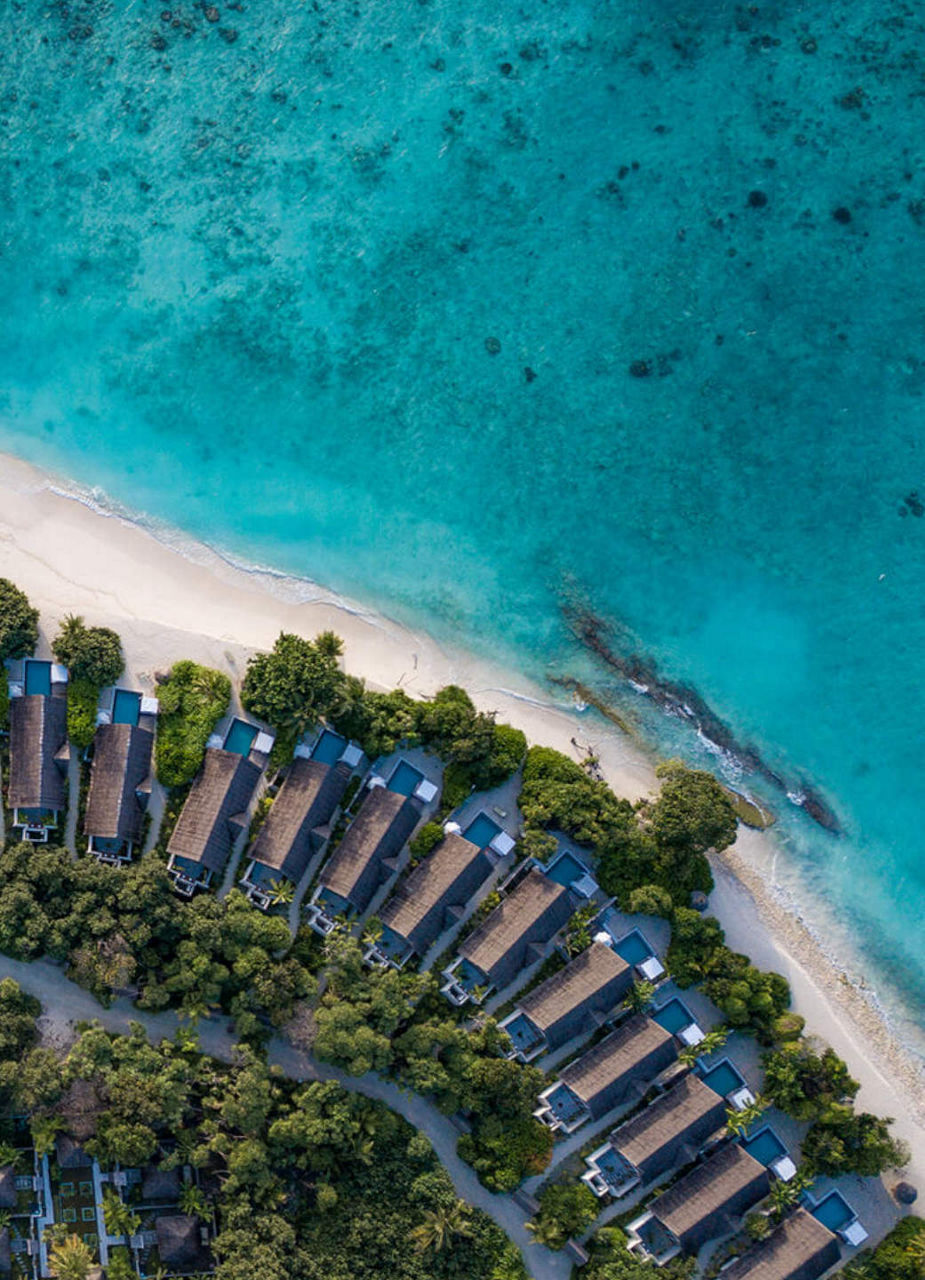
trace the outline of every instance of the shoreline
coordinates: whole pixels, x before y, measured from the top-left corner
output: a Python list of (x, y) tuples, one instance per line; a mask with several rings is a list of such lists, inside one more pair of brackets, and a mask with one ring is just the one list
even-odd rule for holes
[[(44, 637), (65, 613), (81, 613), (90, 623), (112, 625), (122, 636), (127, 668), (144, 687), (179, 657), (190, 657), (227, 671), (238, 684), (250, 651), (270, 647), (281, 629), (311, 634), (334, 629), (345, 641), (345, 665), (376, 688), (401, 687), (420, 698), (449, 682), (464, 685), (477, 705), (522, 728), (531, 742), (552, 746), (572, 756), (576, 741), (593, 747), (607, 780), (617, 793), (634, 800), (656, 788), (653, 758), (615, 726), (581, 715), (526, 678), (325, 590), (310, 581), (260, 567), (246, 567), (202, 543), (139, 519), (10, 455), (0, 454), (0, 574), (20, 585), (40, 611)], [(713, 862), (718, 884), (710, 902), (734, 949), (746, 951), (760, 967), (777, 969), (791, 980), (794, 1008), (806, 1018), (808, 1031), (829, 1041), (861, 1083), (860, 1105), (896, 1119), (895, 1132), (912, 1147), (909, 1175), (925, 1189), (925, 1083), (922, 1066), (896, 1038), (870, 998), (830, 960), (804, 923), (778, 900), (760, 870), (775, 858), (774, 835), (741, 827), (735, 846)]]

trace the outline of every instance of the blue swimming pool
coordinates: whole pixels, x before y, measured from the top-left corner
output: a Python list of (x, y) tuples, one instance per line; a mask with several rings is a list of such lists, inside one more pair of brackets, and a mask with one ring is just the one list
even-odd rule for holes
[(346, 746), (346, 739), (330, 730), (324, 729), (312, 750), (311, 758), (323, 764), (333, 765), (338, 762)]
[(842, 1229), (856, 1217), (855, 1213), (838, 1191), (833, 1191), (828, 1195), (812, 1209), (812, 1214), (816, 1219), (830, 1230), (836, 1232)]
[(400, 795), (411, 796), (424, 777), (423, 773), (405, 760), (401, 760), (392, 773), (388, 781), (388, 789)]
[(141, 695), (137, 693), (122, 689), (116, 689), (112, 713), (112, 723), (119, 724), (137, 725), (140, 713)]
[(728, 1059), (724, 1059), (702, 1076), (702, 1082), (724, 1098), (744, 1084), (744, 1079)]
[(653, 950), (639, 930), (634, 930), (615, 943), (615, 950), (627, 964), (638, 965), (654, 954)]
[(787, 1148), (771, 1127), (766, 1126), (760, 1130), (752, 1137), (742, 1143), (742, 1147), (747, 1153), (766, 1167), (774, 1161), (787, 1154)]
[(566, 851), (559, 856), (546, 870), (547, 876), (555, 882), (563, 886), (567, 887), (588, 873), (588, 868), (572, 854)]
[(232, 722), (225, 737), (224, 749), (244, 756), (248, 754), (258, 731), (256, 726), (236, 718)]
[(654, 1021), (671, 1034), (676, 1034), (694, 1021), (689, 1011), (680, 999), (674, 998), (651, 1015)]
[(51, 663), (45, 661), (27, 660), (25, 664), (25, 694), (30, 695), (36, 695), (49, 696), (51, 692)]
[(497, 835), (501, 832), (502, 828), (485, 813), (481, 811), (463, 832), (463, 837), (475, 844), (480, 848), (486, 848)]

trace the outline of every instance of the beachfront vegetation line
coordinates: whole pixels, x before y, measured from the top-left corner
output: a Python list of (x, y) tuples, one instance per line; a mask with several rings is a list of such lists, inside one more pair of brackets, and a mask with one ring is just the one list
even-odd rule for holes
[(231, 682), (224, 674), (185, 659), (174, 664), (166, 678), (158, 686), (159, 713), (155, 752), (157, 779), (166, 787), (185, 786), (192, 781), (202, 764), (208, 740), (218, 722), (228, 709), (231, 695)]
[(67, 724), (68, 738), (79, 750), (86, 750), (92, 743), (96, 728), (96, 719), (100, 692), (106, 686), (115, 684), (124, 668), (124, 662), (120, 636), (110, 628), (99, 626), (88, 627), (80, 616), (67, 615), (62, 621), (57, 635), (52, 644), (52, 651), (57, 661), (69, 669)]
[(39, 611), (31, 605), (25, 594), (8, 579), (0, 578), (0, 661), (23, 658), (32, 654), (38, 644), (38, 633)]

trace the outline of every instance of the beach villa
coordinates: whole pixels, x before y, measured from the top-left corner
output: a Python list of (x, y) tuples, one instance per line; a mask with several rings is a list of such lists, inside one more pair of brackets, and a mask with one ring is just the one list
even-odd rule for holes
[(614, 1108), (642, 1096), (661, 1073), (675, 1062), (678, 1054), (674, 1038), (655, 1022), (640, 1013), (630, 1017), (591, 1049), (563, 1069), (555, 1083), (543, 1091), (538, 1098), (539, 1105), (534, 1115), (552, 1130), (571, 1133), (590, 1120), (599, 1120)]
[(508, 1054), (526, 1064), (542, 1054), (555, 1051), (574, 1037), (590, 1035), (613, 1016), (633, 982), (633, 973), (630, 967), (606, 942), (594, 941), (588, 948), (540, 985), (520, 998), (515, 1009), (498, 1025), (510, 1036), (511, 1048)]
[(730, 1143), (715, 1152), (652, 1202), (652, 1207), (627, 1225), (628, 1249), (662, 1265), (681, 1253), (695, 1254), (707, 1242), (736, 1231), (744, 1215), (769, 1194), (770, 1179), (765, 1167), (735, 1143)]
[(840, 1261), (840, 1250), (834, 1234), (803, 1208), (799, 1208), (787, 1218), (765, 1239), (755, 1244), (723, 1272), (723, 1280), (818, 1280)]
[(12, 826), (23, 840), (35, 843), (46, 843), (67, 803), (65, 783), (70, 755), (67, 737), (67, 669), (57, 664), (27, 658), (24, 662), (9, 663), (10, 727), (10, 764), (7, 803), (13, 814)]
[(443, 975), (446, 980), (440, 991), (455, 1005), (461, 1006), (471, 999), (479, 1003), (493, 990), (501, 991), (523, 970), (543, 957), (550, 943), (572, 915), (574, 902), (567, 888), (554, 882), (532, 867), (493, 911), (459, 946), (457, 957)]
[(374, 776), (367, 784), (367, 793), (354, 820), (324, 868), (305, 915), (310, 927), (322, 935), (327, 935), (336, 927), (338, 918), (356, 918), (366, 911), (381, 886), (398, 867), (398, 858), (422, 815), (420, 805), (412, 796), (386, 787), (382, 779)]
[(342, 762), (331, 764), (297, 755), (289, 767), (279, 792), (250, 851), (250, 860), (240, 886), (253, 903), (264, 910), (272, 904), (274, 883), (287, 880), (293, 887), (299, 884), (314, 854), (321, 850), (328, 839), (351, 775), (350, 765)]
[(368, 949), (365, 957), (368, 962), (400, 968), (413, 956), (423, 957), (444, 929), (461, 920), (469, 901), (491, 875), (496, 863), (489, 853), (461, 835), (449, 833), (395, 890), (379, 915), (383, 926), (381, 936)]
[(152, 788), (151, 764), (158, 706), (157, 700), (128, 690), (116, 689), (111, 706), (100, 713), (94, 743), (93, 761), (84, 827), (89, 851), (102, 862), (114, 865), (130, 862), (142, 839), (143, 821)]
[(202, 769), (195, 780), (168, 843), (168, 871), (178, 892), (189, 898), (198, 889), (208, 889), (224, 871), (236, 840), (248, 825), (248, 810), (265, 763), (265, 757), (250, 749), (247, 755), (230, 749), (212, 747), (206, 750)]
[(692, 1162), (701, 1152), (706, 1143), (724, 1127), (726, 1116), (725, 1101), (692, 1074), (687, 1074), (664, 1094), (611, 1133), (607, 1141), (584, 1159), (588, 1168), (581, 1178), (597, 1196), (622, 1197), (638, 1186), (644, 1186), (675, 1168)]

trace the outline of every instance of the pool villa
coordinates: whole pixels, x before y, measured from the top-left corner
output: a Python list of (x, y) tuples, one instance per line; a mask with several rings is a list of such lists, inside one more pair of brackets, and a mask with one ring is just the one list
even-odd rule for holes
[(708, 1069), (698, 1062), (695, 1068), (703, 1083), (724, 1099), (730, 1107), (738, 1111), (744, 1110), (755, 1102), (755, 1098), (741, 1074), (729, 1059), (724, 1057), (714, 1066)]
[(233, 717), (224, 732), (217, 732), (210, 736), (206, 747), (211, 750), (222, 750), (246, 758), (253, 752), (259, 756), (268, 757), (274, 745), (274, 735), (261, 730), (255, 725), (238, 717)]
[(852, 1247), (858, 1247), (868, 1239), (868, 1233), (859, 1220), (858, 1216), (839, 1191), (833, 1190), (818, 1201), (808, 1192), (804, 1195), (803, 1200), (813, 1218)]
[(661, 1096), (611, 1133), (607, 1141), (584, 1159), (588, 1168), (581, 1178), (597, 1196), (622, 1197), (638, 1186), (644, 1186), (679, 1166), (691, 1163), (724, 1128), (726, 1113), (724, 1101), (692, 1074), (687, 1074), (676, 1083), (672, 1083)]
[(594, 940), (590, 946), (540, 985), (520, 998), (516, 1008), (499, 1025), (512, 1041), (507, 1056), (527, 1063), (544, 1053), (555, 1051), (576, 1036), (589, 1036), (615, 1014), (632, 983), (632, 971), (610, 946)]
[(696, 1046), (705, 1038), (705, 1034), (681, 999), (676, 997), (651, 1012), (651, 1017), (680, 1041), (686, 1047)]
[(446, 824), (445, 831), (458, 834), (481, 849), (489, 849), (494, 853), (503, 857), (508, 856), (513, 850), (516, 844), (516, 840), (485, 812), (481, 810), (463, 830), (454, 822)]
[(28, 659), (23, 662), (9, 664), (8, 690), (10, 699), (9, 721), (10, 765), (6, 802), (13, 813), (12, 826), (18, 830), (20, 838), (30, 843), (46, 843), (52, 830), (56, 828), (66, 805), (66, 779), (70, 755), (67, 737), (67, 669), (53, 663)]
[(764, 1125), (754, 1135), (741, 1139), (741, 1146), (750, 1156), (772, 1172), (779, 1181), (790, 1182), (798, 1172), (796, 1166), (790, 1157), (786, 1146), (770, 1125)]
[(168, 873), (177, 891), (186, 897), (192, 897), (197, 889), (207, 889), (223, 874), (236, 842), (248, 825), (248, 810), (263, 768), (262, 756), (256, 756), (256, 747), (247, 754), (216, 748), (206, 750), (202, 769), (195, 780), (168, 843)]
[(318, 885), (306, 910), (307, 923), (317, 933), (326, 936), (336, 928), (340, 919), (353, 919), (363, 915), (382, 886), (398, 868), (400, 855), (422, 816), (419, 799), (387, 788), (381, 776), (373, 775), (367, 782), (366, 794), (354, 819), (321, 873)]
[(556, 882), (570, 888), (579, 898), (591, 900), (597, 894), (599, 887), (587, 866), (572, 852), (564, 850), (555, 857), (545, 868), (546, 874)]
[[(626, 962), (634, 967), (640, 979), (655, 983), (659, 982), (665, 975), (665, 970), (654, 950), (638, 927), (619, 938), (614, 938), (615, 950)], [(605, 925), (605, 929), (613, 935), (609, 927)]]

